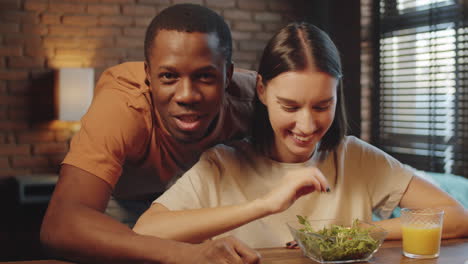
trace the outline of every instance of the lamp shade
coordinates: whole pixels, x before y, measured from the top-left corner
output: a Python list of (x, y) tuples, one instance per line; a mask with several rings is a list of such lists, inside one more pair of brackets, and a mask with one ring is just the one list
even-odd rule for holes
[(62, 121), (78, 121), (86, 112), (93, 98), (94, 82), (94, 68), (62, 68), (57, 70), (56, 77), (57, 107), (58, 119)]

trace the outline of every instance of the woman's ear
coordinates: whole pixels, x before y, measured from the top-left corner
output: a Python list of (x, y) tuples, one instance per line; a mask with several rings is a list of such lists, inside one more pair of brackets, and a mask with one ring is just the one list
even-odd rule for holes
[(258, 75), (257, 73), (256, 84), (257, 95), (260, 101), (265, 105), (266, 105), (266, 94), (265, 87), (263, 83), (262, 77), (259, 73)]

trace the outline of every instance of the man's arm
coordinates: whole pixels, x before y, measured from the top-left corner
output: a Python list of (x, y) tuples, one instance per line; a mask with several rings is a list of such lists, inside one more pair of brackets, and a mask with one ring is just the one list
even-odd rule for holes
[(105, 263), (232, 263), (258, 263), (259, 255), (234, 238), (228, 238), (195, 245), (166, 240), (155, 237), (145, 236), (136, 234), (132, 230), (103, 213), (107, 205), (111, 192), (109, 184), (97, 177), (79, 168), (69, 165), (63, 165), (58, 182), (46, 213), (41, 230), (41, 241), (55, 256), (64, 257), (69, 260), (80, 262)]

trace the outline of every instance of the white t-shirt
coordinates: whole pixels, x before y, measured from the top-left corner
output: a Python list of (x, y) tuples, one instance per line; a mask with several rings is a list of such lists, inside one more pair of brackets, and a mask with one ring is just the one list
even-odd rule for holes
[(229, 145), (218, 145), (205, 152), (197, 163), (178, 180), (174, 185), (155, 201), (174, 211), (191, 209), (217, 207), (237, 204), (253, 200), (266, 194), (275, 187), (288, 169), (300, 167), (317, 166), (327, 178), (331, 188), (331, 193), (314, 192), (300, 198), (286, 211), (259, 219), (225, 233), (219, 236), (233, 235), (254, 248), (275, 247), (282, 246), (293, 239), (284, 223), (297, 220), (296, 215), (301, 215), (311, 219), (341, 219), (350, 223), (357, 218), (366, 221), (371, 221), (373, 212), (386, 219), (398, 204), (413, 175), (413, 170), (382, 151), (352, 136), (346, 136), (335, 152), (315, 152), (311, 159), (303, 163), (280, 163), (258, 154), (247, 140), (239, 141)]

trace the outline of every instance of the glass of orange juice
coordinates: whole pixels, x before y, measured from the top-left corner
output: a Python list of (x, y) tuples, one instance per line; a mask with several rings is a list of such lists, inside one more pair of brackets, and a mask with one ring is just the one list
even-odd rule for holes
[(424, 209), (418, 209), (402, 208), (401, 213), (402, 239), (403, 249), (403, 253), (406, 257), (415, 258), (435, 258), (439, 256), (444, 211), (439, 209), (426, 208)]

